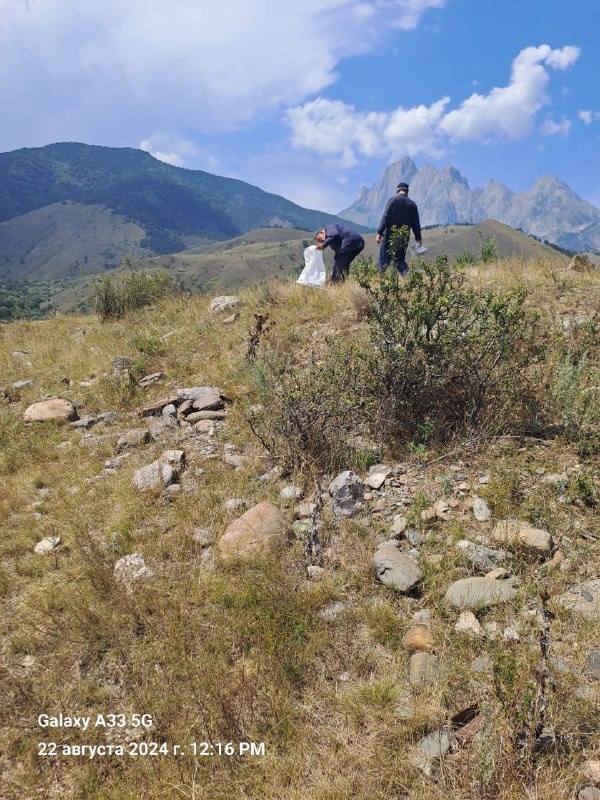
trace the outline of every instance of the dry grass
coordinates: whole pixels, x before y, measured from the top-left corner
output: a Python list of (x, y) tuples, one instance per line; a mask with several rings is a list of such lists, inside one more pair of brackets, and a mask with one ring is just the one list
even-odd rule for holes
[[(119, 800), (166, 798), (297, 800), (530, 798), (573, 798), (582, 761), (600, 754), (597, 736), (598, 684), (585, 679), (586, 653), (597, 643), (597, 626), (563, 611), (551, 623), (552, 652), (564, 666), (552, 668), (557, 690), (548, 697), (547, 721), (565, 740), (527, 765), (516, 754), (514, 736), (528, 721), (540, 662), (539, 621), (533, 612), (545, 591), (552, 595), (600, 574), (600, 523), (589, 492), (598, 494), (598, 452), (582, 455), (577, 442), (558, 437), (503, 438), (478, 449), (463, 444), (451, 453), (428, 453), (428, 460), (407, 459), (415, 510), (423, 499), (456, 498), (458, 505), (448, 520), (421, 525), (423, 580), (419, 594), (403, 597), (375, 583), (371, 566), (374, 549), (388, 534), (388, 523), (377, 517), (338, 522), (325, 509), (323, 531), (325, 578), (308, 582), (302, 538), (272, 556), (246, 564), (209, 566), (192, 536), (195, 527), (209, 528), (217, 538), (238, 514), (223, 507), (225, 499), (242, 496), (251, 505), (265, 499), (280, 505), (291, 527), (293, 510), (278, 497), (282, 483), (261, 483), (257, 478), (272, 465), (247, 427), (241, 407), (255, 398), (254, 375), (244, 360), (255, 313), (268, 314), (275, 325), (260, 344), (305, 358), (325, 347), (325, 336), (361, 337), (365, 299), (354, 283), (321, 291), (275, 282), (243, 291), (239, 318), (230, 326), (209, 311), (207, 298), (173, 298), (116, 322), (102, 324), (96, 317), (60, 317), (36, 323), (19, 322), (0, 327), (0, 376), (11, 400), (0, 405), (0, 590), (3, 596), (0, 761), (3, 800), (42, 798)], [(101, 481), (95, 480), (106, 459), (114, 455), (114, 442), (80, 448), (80, 432), (53, 424), (29, 426), (22, 423), (23, 408), (47, 394), (59, 394), (80, 405), (80, 415), (117, 410), (117, 425), (95, 427), (93, 433), (120, 431), (141, 424), (135, 412), (148, 402), (190, 385), (216, 385), (233, 402), (227, 423), (212, 441), (220, 455), (228, 442), (246, 457), (237, 471), (219, 459), (207, 460), (191, 438), (181, 442), (195, 486), (167, 501), (162, 495), (138, 495), (131, 486), (132, 472), (175, 444), (156, 441), (132, 452), (123, 469)], [(521, 580), (516, 602), (480, 614), (480, 622), (519, 627), (519, 641), (465, 639), (454, 632), (455, 615), (442, 600), (449, 582), (471, 573), (453, 545), (486, 532), (493, 523), (475, 523), (467, 502), (474, 493), (486, 499), (496, 520), (511, 515), (548, 529), (567, 560), (554, 572), (533, 559), (517, 556), (514, 572)], [(529, 302), (554, 327), (561, 318), (596, 315), (600, 274), (568, 273), (554, 265), (511, 260), (469, 271), (475, 286), (506, 290), (522, 283), (530, 289)], [(152, 714), (154, 725), (142, 739), (182, 745), (186, 756), (39, 758), (38, 741), (96, 744), (138, 738), (139, 730), (42, 730), (35, 722), (38, 714)], [(414, 762), (418, 740), (476, 702), (482, 715), (481, 734), (442, 760), (439, 780), (428, 779)], [(415, 612), (428, 608), (440, 674), (419, 689), (408, 683), (409, 656), (401, 643)], [(265, 742), (266, 756), (192, 757), (189, 742)], [(113, 580), (115, 559), (132, 552), (141, 552), (155, 577), (126, 589)], [(134, 382), (113, 378), (112, 357), (132, 357), (135, 375), (162, 370), (164, 380), (143, 391)], [(33, 554), (34, 543), (51, 534), (62, 536), (62, 548), (50, 557)], [(290, 475), (285, 482), (301, 482), (309, 499), (313, 486), (308, 475)], [(333, 621), (319, 613), (338, 600), (345, 606)], [(544, 474), (567, 473), (565, 486), (544, 484)], [(491, 668), (475, 674), (472, 660), (485, 654)], [(454, 473), (461, 472), (472, 488), (461, 495)], [(410, 718), (396, 715), (397, 706), (414, 705)], [(25, 378), (34, 384), (17, 392), (11, 384)], [(558, 364), (558, 356), (546, 366), (549, 383)]]

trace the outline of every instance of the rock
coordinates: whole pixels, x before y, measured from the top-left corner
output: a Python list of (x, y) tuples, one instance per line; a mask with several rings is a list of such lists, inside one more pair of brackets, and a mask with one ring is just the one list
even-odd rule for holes
[(462, 611), (453, 629), (458, 633), (464, 633), (470, 636), (480, 638), (484, 636), (484, 632), (476, 616), (471, 611), (467, 610), (466, 611)]
[(51, 398), (51, 399), (38, 402), (31, 405), (24, 411), (23, 419), (26, 423), (42, 421), (55, 420), (59, 422), (69, 422), (78, 418), (78, 415), (74, 405), (70, 401), (60, 398)]
[(514, 579), (502, 580), (497, 580), (484, 577), (471, 577), (455, 581), (448, 589), (445, 596), (446, 602), (456, 608), (477, 610), (508, 601), (514, 598), (517, 592), (513, 585)]
[(439, 500), (426, 510), (422, 511), (420, 516), (422, 521), (427, 522), (437, 518), (440, 519), (446, 519), (450, 511), (450, 504), (444, 500)]
[(163, 417), (175, 417), (177, 414), (177, 407), (173, 404), (168, 404), (163, 408), (161, 413)]
[(474, 516), (477, 521), (484, 522), (491, 518), (491, 511), (489, 507), (486, 502), (482, 498), (476, 497), (473, 501), (472, 507)]
[(482, 572), (487, 572), (494, 568), (511, 560), (512, 556), (507, 551), (494, 549), (483, 545), (476, 544), (468, 540), (460, 540), (456, 545), (456, 549), (464, 555), (475, 569)]
[(390, 533), (391, 538), (400, 538), (405, 532), (408, 526), (408, 521), (406, 517), (402, 515), (398, 514), (393, 518)]
[(217, 421), (223, 420), (227, 418), (227, 412), (223, 410), (203, 410), (201, 411), (194, 411), (186, 416), (186, 421), (192, 423), (204, 420)]
[(316, 509), (316, 504), (313, 502), (304, 502), (297, 505), (294, 512), (294, 516), (300, 519), (305, 518), (310, 518)]
[(588, 760), (582, 764), (581, 770), (582, 778), (589, 783), (595, 785), (600, 785), (600, 760), (593, 759), (595, 760)]
[(421, 685), (427, 683), (433, 683), (437, 678), (439, 674), (439, 662), (437, 656), (424, 652), (416, 652), (410, 657), (409, 680), (412, 685)]
[(328, 488), (329, 493), (332, 499), (332, 509), (334, 514), (338, 515), (351, 517), (357, 514), (362, 508), (364, 497), (364, 484), (357, 474), (348, 470), (339, 474), (331, 483)]
[(345, 603), (341, 601), (337, 601), (322, 609), (318, 612), (318, 616), (328, 621), (333, 621), (348, 607)]
[(204, 419), (195, 423), (194, 428), (199, 434), (209, 436), (213, 436), (215, 432), (215, 423), (210, 420)]
[(51, 553), (57, 549), (61, 545), (62, 541), (60, 536), (51, 536), (43, 539), (35, 545), (34, 549), (34, 553), (39, 554), (46, 555)]
[(600, 618), (600, 579), (595, 579), (571, 587), (568, 591), (551, 599), (551, 603), (565, 609), (589, 619), (593, 619)]
[(125, 585), (152, 577), (153, 573), (146, 565), (142, 556), (136, 552), (119, 559), (115, 564), (113, 574), (116, 581)]
[(540, 556), (546, 557), (550, 555), (552, 548), (552, 539), (550, 533), (542, 529), (533, 527), (526, 523), (514, 520), (504, 520), (497, 523), (492, 532), (492, 538), (497, 543), (522, 549), (532, 552)]
[(285, 501), (290, 501), (298, 499), (302, 496), (302, 491), (300, 488), (293, 486), (288, 486), (283, 488), (280, 492), (280, 498)]
[(396, 540), (389, 540), (382, 543), (374, 555), (374, 565), (376, 577), (381, 583), (394, 589), (399, 592), (407, 592), (421, 580), (423, 574), (417, 563), (413, 559), (401, 552), (398, 548)]
[(588, 679), (595, 682), (600, 680), (600, 648), (592, 648), (588, 653), (585, 674)]
[(140, 379), (139, 384), (140, 388), (145, 388), (155, 383), (161, 379), (163, 375), (163, 372), (158, 372), (149, 374)]
[(223, 462), (237, 469), (243, 466), (244, 460), (244, 456), (237, 454), (228, 454), (223, 455)]
[(578, 796), (578, 800), (600, 800), (600, 789), (593, 787), (585, 787), (579, 791)]
[(471, 664), (471, 668), (474, 673), (481, 674), (492, 673), (493, 669), (493, 661), (489, 656), (485, 655), (475, 658)]
[(165, 488), (175, 481), (184, 465), (185, 457), (185, 453), (180, 450), (167, 450), (157, 460), (150, 464), (137, 470), (133, 476), (133, 482), (135, 487), (140, 491), (145, 491), (160, 488)]
[(428, 626), (424, 624), (418, 624), (412, 626), (406, 633), (402, 640), (404, 648), (410, 652), (427, 652), (433, 649), (434, 641), (430, 630)]
[(230, 524), (218, 542), (219, 551), (223, 559), (252, 556), (256, 554), (266, 553), (286, 540), (286, 521), (277, 507), (268, 501), (263, 501), (250, 509), (239, 518)]
[(377, 490), (383, 485), (385, 480), (392, 471), (390, 467), (380, 464), (378, 464), (371, 467), (367, 476), (364, 482), (367, 487)]
[(29, 379), (25, 379), (16, 382), (12, 384), (12, 388), (18, 391), (19, 390), (26, 388), (33, 385), (33, 380)]
[(210, 308), (213, 313), (219, 313), (227, 309), (236, 307), (240, 301), (238, 297), (234, 296), (218, 296), (211, 301)]
[(135, 428), (127, 431), (120, 435), (117, 441), (117, 452), (133, 449), (144, 445), (149, 442), (151, 438), (150, 433), (147, 429), (141, 428)]
[(222, 320), (223, 324), (232, 324), (236, 322), (239, 317), (239, 313), (238, 312), (234, 312), (234, 313), (227, 317)]
[(247, 506), (248, 504), (246, 500), (242, 498), (230, 498), (224, 502), (224, 507), (228, 510), (232, 510), (234, 511)]
[(224, 404), (219, 389), (215, 387), (203, 386), (185, 388), (177, 391), (178, 402), (181, 403), (185, 401), (192, 401), (192, 406), (195, 411), (222, 409)]
[(307, 573), (308, 579), (316, 582), (320, 581), (324, 577), (326, 572), (325, 569), (317, 565), (309, 565), (307, 568)]
[(418, 746), (427, 759), (431, 759), (440, 758), (448, 752), (455, 744), (455, 739), (454, 735), (451, 731), (444, 729), (440, 729), (426, 736), (419, 741)]

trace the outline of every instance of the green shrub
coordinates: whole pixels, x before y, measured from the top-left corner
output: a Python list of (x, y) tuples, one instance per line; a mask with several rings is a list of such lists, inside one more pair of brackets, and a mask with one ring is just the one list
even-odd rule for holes
[(94, 284), (93, 305), (95, 312), (99, 314), (102, 320), (121, 317), (128, 312), (150, 304), (173, 290), (173, 285), (169, 276), (163, 273), (153, 274), (148, 274), (135, 270), (131, 262), (127, 259), (128, 272), (118, 275), (103, 275), (95, 280)]

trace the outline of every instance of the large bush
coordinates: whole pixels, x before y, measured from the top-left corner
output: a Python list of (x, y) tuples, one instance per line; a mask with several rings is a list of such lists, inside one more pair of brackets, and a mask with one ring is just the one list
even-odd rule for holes
[(161, 273), (153, 274), (147, 274), (136, 270), (130, 261), (126, 259), (128, 270), (118, 276), (110, 275), (103, 275), (94, 282), (93, 304), (95, 312), (104, 320), (112, 318), (119, 318), (129, 311), (137, 309), (150, 304), (173, 289), (173, 285), (169, 276)]

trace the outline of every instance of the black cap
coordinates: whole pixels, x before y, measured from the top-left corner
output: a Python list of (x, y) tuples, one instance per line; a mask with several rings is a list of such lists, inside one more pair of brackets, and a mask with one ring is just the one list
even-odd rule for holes
[(403, 182), (402, 182), (397, 185), (397, 190), (403, 190), (407, 191), (409, 190), (409, 186), (407, 183)]

